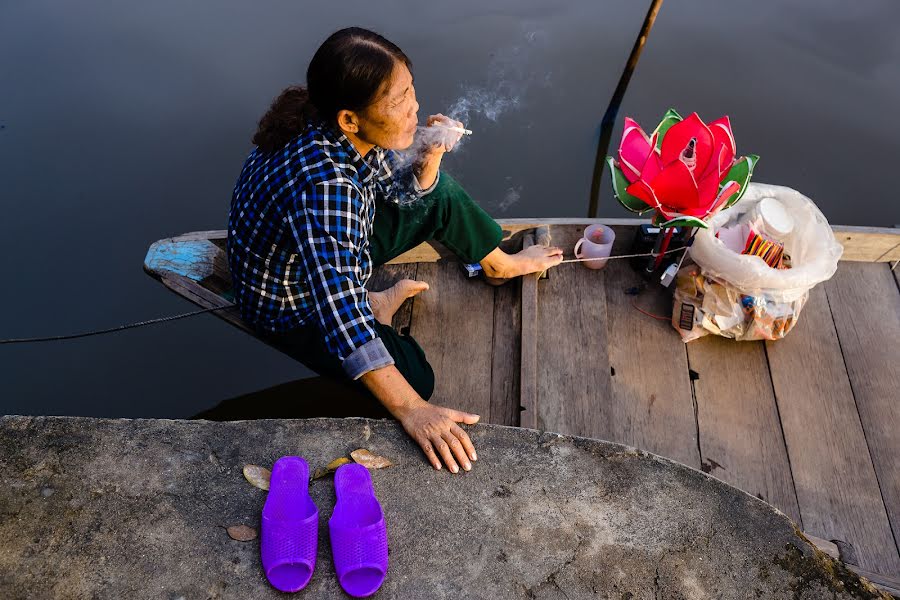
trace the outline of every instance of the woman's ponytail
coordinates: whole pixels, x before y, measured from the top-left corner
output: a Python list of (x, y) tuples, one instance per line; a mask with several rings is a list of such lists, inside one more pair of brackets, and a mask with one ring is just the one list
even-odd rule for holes
[(291, 86), (282, 91), (280, 95), (275, 99), (268, 110), (260, 120), (257, 132), (253, 136), (252, 141), (262, 152), (271, 152), (283, 147), (292, 139), (301, 133), (309, 121), (317, 118), (317, 111), (310, 101), (307, 89), (301, 86)]

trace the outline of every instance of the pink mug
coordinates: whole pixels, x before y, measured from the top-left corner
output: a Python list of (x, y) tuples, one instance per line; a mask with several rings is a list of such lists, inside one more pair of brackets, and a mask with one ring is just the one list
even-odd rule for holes
[(610, 256), (611, 251), (615, 238), (615, 232), (610, 228), (601, 224), (594, 224), (587, 227), (582, 238), (578, 240), (573, 251), (577, 259), (598, 259), (582, 261), (582, 264), (588, 268), (598, 270), (603, 268), (608, 261), (604, 259)]

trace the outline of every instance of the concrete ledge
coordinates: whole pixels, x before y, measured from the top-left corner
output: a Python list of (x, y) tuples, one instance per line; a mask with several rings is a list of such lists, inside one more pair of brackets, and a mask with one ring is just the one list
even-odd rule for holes
[[(373, 473), (374, 484), (387, 516), (392, 568), (377, 598), (608, 598), (623, 599), (879, 598), (878, 592), (844, 567), (808, 545), (785, 516), (767, 504), (696, 470), (616, 444), (491, 425), (469, 427), (480, 457), (472, 472), (458, 476), (432, 470), (396, 422), (357, 419), (271, 420), (222, 423), (203, 421), (139, 420), (9, 416), (0, 422), (0, 597), (54, 599), (158, 598), (164, 600), (285, 598), (268, 585), (260, 569), (258, 543), (232, 541), (222, 527), (242, 523), (256, 528), (266, 493), (249, 485), (240, 474), (245, 463), (269, 466), (282, 454), (300, 454), (315, 468), (362, 446), (391, 459), (396, 466)], [(344, 598), (333, 571), (326, 523), (335, 501), (330, 477), (310, 485), (321, 516), (318, 565), (311, 584), (297, 597)]]

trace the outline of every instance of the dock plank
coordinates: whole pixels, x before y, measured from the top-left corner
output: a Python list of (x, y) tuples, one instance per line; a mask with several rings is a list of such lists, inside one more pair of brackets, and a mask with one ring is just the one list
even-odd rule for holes
[[(616, 371), (612, 379), (612, 408), (609, 426), (614, 435), (611, 439), (654, 452), (699, 469), (701, 465), (697, 442), (697, 428), (685, 346), (668, 321), (655, 320), (634, 309), (633, 300), (645, 311), (662, 316), (671, 315), (671, 299), (668, 291), (654, 283), (647, 284), (624, 260), (610, 261), (604, 270), (608, 318), (609, 366)], [(642, 290), (637, 296), (633, 291)]]
[(775, 506), (803, 528), (767, 360), (763, 342), (740, 342), (716, 336), (707, 336), (687, 344), (690, 368), (697, 373), (694, 388), (697, 404), (700, 448), (703, 470)]
[(796, 327), (782, 340), (765, 343), (804, 529), (821, 538), (836, 541), (839, 547), (853, 547), (844, 559), (868, 570), (885, 573), (900, 573), (900, 562), (853, 396), (824, 287), (818, 285), (813, 291)]
[(607, 355), (607, 314), (603, 272), (592, 271), (578, 264), (568, 264), (552, 269), (547, 280), (534, 281), (540, 288), (540, 298), (537, 309), (537, 418), (537, 428), (555, 432), (618, 441), (613, 412), (609, 361)]
[[(547, 428), (540, 420), (538, 404), (539, 398), (538, 384), (540, 377), (537, 358), (539, 333), (539, 275), (529, 274), (520, 278), (521, 302), (521, 341), (519, 377), (520, 387), (520, 426), (527, 428)], [(523, 239), (523, 249), (535, 244), (535, 236), (530, 232)]]
[(898, 402), (900, 398), (900, 293), (888, 263), (841, 263), (836, 274), (825, 287), (856, 403), (896, 543), (900, 543), (900, 439), (897, 433), (900, 417)]
[(495, 289), (493, 321), (493, 344), (491, 374), (491, 392), (490, 423), (514, 426), (520, 425), (520, 390), (521, 322), (520, 281), (516, 280), (507, 283)]
[(430, 289), (416, 297), (412, 310), (411, 333), (422, 347), (435, 373), (436, 385), (432, 403), (478, 414), (487, 420), (490, 414), (493, 318), (494, 310), (494, 288), (479, 280), (466, 278), (459, 263), (452, 260), (418, 264), (417, 279), (429, 282)]

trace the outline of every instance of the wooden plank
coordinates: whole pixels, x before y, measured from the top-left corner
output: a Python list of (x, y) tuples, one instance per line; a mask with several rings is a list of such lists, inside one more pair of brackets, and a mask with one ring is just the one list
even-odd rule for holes
[(436, 376), (436, 391), (431, 401), (436, 404), (476, 413), (486, 419), (490, 416), (491, 396), (491, 363), (494, 303), (494, 288), (479, 280), (466, 278), (458, 262), (443, 261), (434, 263), (423, 263), (418, 266), (417, 279), (428, 282), (431, 289), (417, 296), (413, 304), (411, 332), (424, 350)]
[(782, 340), (765, 343), (804, 529), (821, 538), (835, 541), (839, 547), (852, 547), (852, 553), (845, 553), (845, 561), (873, 571), (887, 573), (900, 573), (900, 562), (855, 403), (823, 285), (814, 289), (796, 327)]
[[(373, 270), (372, 276), (367, 283), (366, 288), (371, 291), (382, 291), (389, 288), (401, 279), (416, 279), (418, 266), (415, 262), (407, 264), (393, 265), (388, 264), (377, 267)], [(392, 327), (402, 334), (409, 331), (412, 314), (412, 307), (415, 301), (415, 297), (405, 300), (392, 319)]]
[[(607, 355), (607, 322), (604, 271), (591, 271), (579, 264), (566, 264), (553, 269), (549, 278), (540, 282), (540, 301), (537, 308), (536, 338), (540, 344), (533, 361), (537, 376), (536, 418), (537, 428), (565, 434), (592, 437), (617, 441), (624, 441), (614, 427), (611, 412), (610, 370)], [(523, 291), (523, 358), (525, 354), (525, 304), (527, 300)], [(523, 359), (523, 385), (524, 389), (525, 363)]]
[[(521, 278), (521, 328), (520, 397), (520, 423), (522, 427), (547, 429), (547, 423), (540, 418), (538, 403), (538, 377), (543, 374), (538, 372), (537, 347), (539, 336), (539, 326), (538, 274), (529, 274)], [(523, 242), (523, 250), (537, 243), (534, 234), (527, 234)], [(554, 347), (552, 341), (545, 341), (550, 348)], [(554, 431), (565, 432), (554, 429)]]
[(520, 280), (518, 279), (495, 288), (492, 345), (491, 384), (491, 399), (490, 418), (487, 422), (511, 426), (520, 426), (520, 375), (521, 353), (521, 323)]
[[(608, 319), (609, 367), (615, 371), (612, 381), (611, 413), (606, 426), (612, 439), (659, 454), (700, 469), (696, 421), (685, 346), (669, 322), (653, 319), (635, 309), (634, 303), (653, 315), (668, 316), (671, 312), (671, 294), (655, 282), (648, 283), (623, 260), (613, 260), (604, 268)], [(622, 254), (618, 235), (613, 253)], [(582, 338), (593, 335), (594, 331), (586, 330)], [(622, 240), (621, 244), (630, 244), (630, 240)], [(645, 290), (634, 296), (636, 290)], [(604, 365), (602, 358), (597, 367)]]
[(837, 560), (840, 560), (840, 553), (837, 545), (830, 541), (826, 540), (805, 532), (803, 532), (803, 536), (818, 549), (822, 552)]
[(697, 374), (694, 382), (702, 466), (704, 471), (775, 506), (800, 525), (801, 520), (763, 342), (741, 342), (710, 335), (687, 344), (689, 366)]
[(884, 262), (900, 260), (900, 229), (845, 226), (834, 226), (833, 230), (838, 241), (845, 248), (841, 261)]
[(900, 599), (900, 577), (895, 574), (885, 574), (877, 573), (863, 569), (851, 564), (849, 568), (859, 575), (866, 578), (867, 580), (878, 588)]
[(900, 397), (900, 291), (887, 263), (843, 263), (825, 287), (856, 404), (896, 542), (900, 544), (900, 424), (900, 409), (897, 404)]

